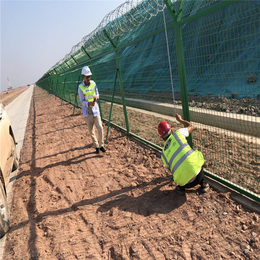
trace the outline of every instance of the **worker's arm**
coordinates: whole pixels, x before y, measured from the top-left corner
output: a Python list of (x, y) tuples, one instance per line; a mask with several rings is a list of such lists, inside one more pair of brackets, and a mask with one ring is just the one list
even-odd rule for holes
[(95, 95), (93, 95), (94, 101), (95, 103), (99, 98), (99, 94), (98, 89), (96, 85), (96, 82), (95, 84)]
[(194, 125), (190, 122), (183, 119), (182, 118), (179, 114), (176, 113), (176, 120), (180, 123), (185, 127), (188, 129), (189, 134), (195, 129)]
[(95, 100), (96, 102), (99, 98), (99, 93), (96, 83), (95, 84), (95, 95), (93, 95), (93, 97)]

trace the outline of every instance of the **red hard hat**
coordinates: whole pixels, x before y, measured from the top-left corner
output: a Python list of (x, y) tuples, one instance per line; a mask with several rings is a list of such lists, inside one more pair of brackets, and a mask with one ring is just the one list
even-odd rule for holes
[(163, 138), (163, 137), (167, 132), (168, 134), (168, 132), (171, 128), (171, 127), (168, 122), (164, 121), (162, 121), (158, 126), (158, 132), (161, 138)]

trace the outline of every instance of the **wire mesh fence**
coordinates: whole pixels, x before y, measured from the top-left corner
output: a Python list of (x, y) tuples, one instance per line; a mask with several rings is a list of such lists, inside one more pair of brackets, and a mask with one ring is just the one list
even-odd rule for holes
[[(138, 1), (131, 0), (126, 2), (104, 18), (97, 29), (72, 48), (71, 52), (58, 62), (38, 80), (37, 85), (78, 107), (82, 106), (78, 98), (78, 85), (82, 82), (81, 69), (87, 64), (93, 72), (92, 78), (97, 84), (100, 94), (100, 106), (103, 119), (150, 143), (160, 147), (164, 146), (157, 134), (157, 124), (166, 117), (177, 131), (180, 126), (172, 119), (176, 111), (195, 124), (198, 130), (193, 133), (190, 143), (204, 154), (206, 171), (219, 177), (252, 193), (254, 198), (259, 199), (260, 165), (260, 108), (259, 104), (260, 94), (259, 74), (260, 64), (260, 1), (169, 1), (154, 0)], [(135, 108), (141, 108), (158, 114), (146, 113)], [(126, 107), (127, 115), (123, 112)], [(167, 53), (167, 42), (169, 49)]]

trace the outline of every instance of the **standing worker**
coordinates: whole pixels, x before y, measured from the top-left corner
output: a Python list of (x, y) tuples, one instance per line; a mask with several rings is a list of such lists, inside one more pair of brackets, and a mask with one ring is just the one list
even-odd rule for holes
[[(88, 66), (84, 66), (82, 69), (83, 82), (79, 85), (78, 90), (79, 97), (82, 104), (82, 108), (81, 112), (82, 112), (85, 118), (88, 128), (90, 134), (94, 145), (96, 149), (96, 152), (98, 155), (99, 151), (105, 152), (104, 144), (103, 131), (102, 123), (100, 115), (99, 107), (97, 101), (99, 97), (99, 93), (95, 82), (91, 78), (92, 73)], [(95, 134), (94, 123), (96, 127), (98, 132), (98, 141)]]
[(201, 185), (201, 190), (204, 194), (209, 188), (209, 184), (205, 182), (203, 169), (204, 159), (202, 153), (198, 151), (191, 148), (187, 142), (186, 138), (191, 134), (194, 129), (193, 124), (189, 122), (184, 120), (179, 114), (176, 114), (176, 120), (185, 127), (180, 129), (174, 133), (167, 121), (162, 121), (158, 126), (158, 132), (160, 136), (165, 142), (163, 149), (161, 158), (166, 168), (170, 168), (169, 169), (173, 175), (173, 181), (179, 185), (176, 188), (179, 192), (183, 194), (186, 188), (191, 188), (197, 185)]

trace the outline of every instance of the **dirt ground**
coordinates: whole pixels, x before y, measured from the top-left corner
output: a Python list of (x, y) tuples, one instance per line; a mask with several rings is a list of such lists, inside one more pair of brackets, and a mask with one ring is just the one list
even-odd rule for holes
[(9, 104), (16, 98), (26, 90), (30, 87), (28, 86), (24, 87), (22, 87), (14, 89), (12, 89), (8, 91), (4, 91), (0, 93), (0, 102), (4, 104), (4, 106), (7, 106)]
[[(11, 229), (7, 235), (3, 259), (112, 259), (116, 260), (127, 259), (193, 259), (260, 259), (260, 215), (233, 201), (229, 193), (221, 193), (211, 188), (208, 193), (202, 194), (197, 187), (182, 195), (177, 193), (170, 174), (164, 167), (156, 151), (142, 147), (122, 133), (113, 128), (110, 129), (106, 153), (97, 155), (91, 143), (83, 116), (77, 107), (73, 116), (73, 106), (49, 94), (45, 91), (35, 86), (30, 110), (24, 143), (21, 152), (19, 172), (14, 183), (11, 210)], [(104, 134), (108, 128), (104, 123)]]

